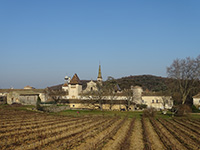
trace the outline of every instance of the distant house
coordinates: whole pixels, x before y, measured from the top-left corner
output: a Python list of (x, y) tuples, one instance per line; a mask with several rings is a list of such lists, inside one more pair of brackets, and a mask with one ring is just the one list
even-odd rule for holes
[(200, 93), (196, 94), (198, 95), (193, 96), (193, 105), (194, 105), (198, 108), (200, 109)]
[(6, 96), (7, 102), (9, 104), (18, 103), (26, 105), (36, 105), (36, 103), (39, 96), (41, 100), (41, 102), (45, 102), (46, 101), (46, 97), (43, 89), (0, 89), (0, 95), (2, 95)]
[(28, 85), (23, 88), (25, 89), (36, 89)]
[(147, 105), (147, 107), (152, 108), (150, 107), (157, 109), (171, 109), (173, 105), (173, 101), (171, 96), (157, 96), (153, 95), (155, 96), (142, 96), (142, 103)]

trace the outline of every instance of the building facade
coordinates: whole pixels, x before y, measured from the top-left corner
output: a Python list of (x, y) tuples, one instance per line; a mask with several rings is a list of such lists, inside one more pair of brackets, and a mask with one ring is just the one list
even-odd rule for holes
[[(69, 104), (71, 108), (82, 109), (94, 109), (99, 108), (113, 110), (118, 110), (125, 109), (134, 110), (138, 109), (138, 105), (147, 105), (148, 108), (163, 109), (171, 109), (173, 105), (173, 101), (171, 96), (160, 96), (155, 94), (151, 95), (152, 94), (144, 95), (142, 87), (138, 86), (131, 86), (129, 90), (128, 96), (126, 91), (122, 91), (118, 85), (113, 85), (113, 91), (105, 93), (101, 93), (100, 87), (103, 86), (103, 80), (101, 70), (101, 65), (99, 65), (97, 80), (95, 81), (90, 81), (86, 83), (86, 88), (83, 89), (83, 85), (81, 81), (76, 73), (74, 75), (71, 79), (66, 76), (65, 78), (66, 82), (61, 86), (60, 90), (66, 91), (66, 95), (62, 96), (58, 99), (62, 99), (63, 102)], [(27, 105), (35, 105), (39, 96), (42, 102), (48, 102), (48, 96), (45, 90), (34, 89), (28, 86), (20, 90), (10, 89), (6, 91), (0, 91), (0, 95), (7, 95), (7, 103), (10, 104), (15, 103), (19, 103)], [(200, 99), (197, 95), (194, 99), (194, 104), (199, 105)]]
[(195, 105), (200, 111), (200, 93), (196, 94), (198, 95), (193, 96), (193, 105)]

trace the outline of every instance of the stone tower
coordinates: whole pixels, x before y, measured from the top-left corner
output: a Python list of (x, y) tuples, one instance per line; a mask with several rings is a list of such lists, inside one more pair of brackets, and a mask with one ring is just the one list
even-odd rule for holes
[(79, 95), (82, 91), (82, 84), (77, 74), (75, 74), (69, 83), (68, 87), (69, 97), (71, 99), (79, 99), (80, 98)]
[(99, 63), (99, 70), (97, 80), (99, 83), (102, 83), (102, 78), (101, 69), (101, 65)]

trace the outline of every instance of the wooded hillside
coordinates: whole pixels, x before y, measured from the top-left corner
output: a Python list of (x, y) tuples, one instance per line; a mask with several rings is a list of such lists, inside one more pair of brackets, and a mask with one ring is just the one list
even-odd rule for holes
[(142, 87), (143, 89), (143, 90), (159, 92), (163, 91), (167, 91), (168, 89), (168, 83), (169, 79), (167, 78), (161, 77), (150, 75), (140, 75), (138, 76), (133, 76), (123, 77), (119, 79), (116, 79), (117, 82), (122, 90), (124, 89), (128, 89), (132, 86), (131, 85), (135, 86), (137, 85)]

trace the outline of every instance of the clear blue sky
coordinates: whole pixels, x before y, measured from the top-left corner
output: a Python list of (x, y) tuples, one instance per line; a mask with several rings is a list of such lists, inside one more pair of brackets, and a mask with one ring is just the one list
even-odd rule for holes
[(194, 0), (119, 0), (52, 0), (0, 0), (0, 88), (9, 88), (12, 86), (15, 88), (22, 88), (27, 85), (39, 88), (45, 88), (45, 87), (63, 83), (65, 75), (71, 76), (76, 72), (81, 79), (96, 79), (98, 70), (99, 61), (101, 62), (103, 77), (105, 81), (109, 75), (117, 78), (132, 75), (137, 75), (150, 74), (160, 76), (166, 76), (166, 67), (170, 65), (175, 58), (195, 57), (200, 54), (200, 0)]

